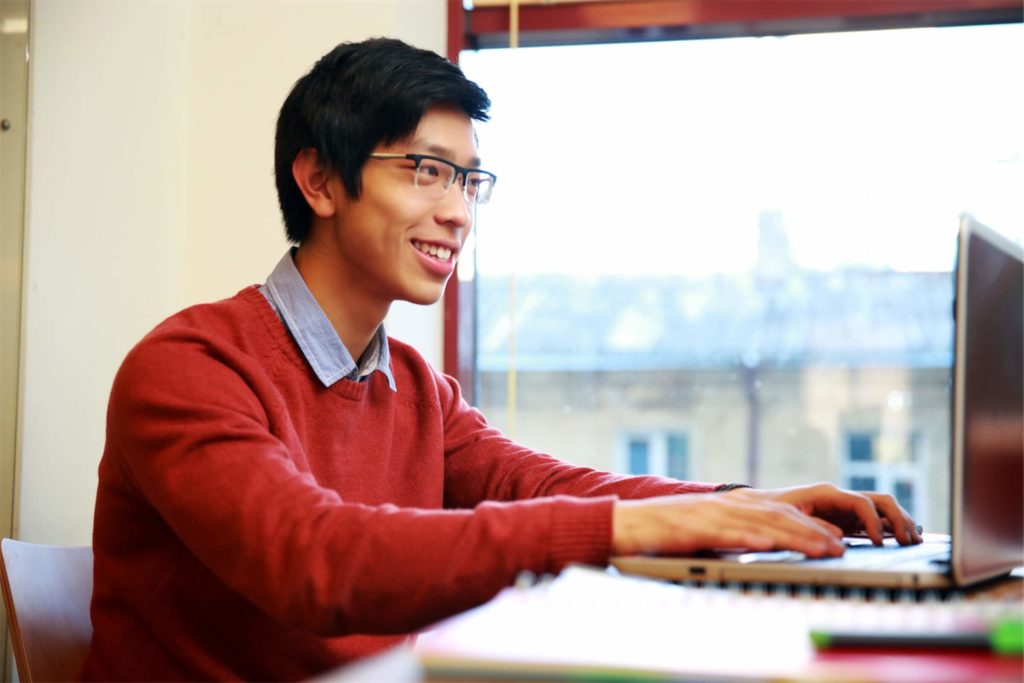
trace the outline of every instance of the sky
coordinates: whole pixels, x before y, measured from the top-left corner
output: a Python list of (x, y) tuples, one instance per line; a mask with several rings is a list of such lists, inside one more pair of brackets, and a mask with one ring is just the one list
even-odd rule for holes
[(478, 124), (482, 165), (499, 176), (491, 204), (480, 208), (477, 223), (477, 269), (483, 274), (556, 272), (582, 274), (704, 274), (747, 271), (757, 262), (758, 216), (765, 211), (780, 213), (796, 266), (823, 271), (846, 266), (944, 272), (952, 269), (958, 216), (966, 210), (1015, 240), (1024, 238), (1024, 99), (1018, 64), (1024, 63), (1024, 27), (1017, 25), (895, 30), (771, 37), (462, 52), (461, 66), (492, 98), (491, 122)]

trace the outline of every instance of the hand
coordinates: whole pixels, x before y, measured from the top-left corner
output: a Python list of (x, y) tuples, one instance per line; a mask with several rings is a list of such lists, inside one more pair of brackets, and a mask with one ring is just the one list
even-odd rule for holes
[(752, 550), (793, 549), (812, 557), (837, 556), (843, 553), (842, 530), (829, 522), (807, 515), (789, 501), (776, 499), (780, 494), (747, 489), (738, 489), (729, 493), (689, 494), (616, 502), (613, 514), (612, 552), (616, 554), (655, 553), (686, 553), (715, 548), (743, 548)]
[(884, 531), (889, 530), (901, 544), (918, 543), (922, 540), (909, 516), (890, 495), (847, 491), (827, 483), (771, 490), (737, 489), (726, 493), (692, 494), (617, 502), (614, 509), (612, 550), (618, 555), (642, 552), (687, 553), (716, 548), (742, 548), (753, 550), (792, 549), (811, 557), (840, 556), (846, 550), (840, 538), (845, 534), (864, 530), (876, 544), (881, 544)]
[(891, 495), (872, 492), (855, 492), (841, 489), (830, 483), (820, 483), (812, 485), (769, 490), (737, 489), (733, 492), (792, 504), (802, 512), (832, 524), (845, 535), (865, 531), (876, 545), (881, 545), (884, 533), (889, 532), (903, 546), (922, 542), (913, 520)]

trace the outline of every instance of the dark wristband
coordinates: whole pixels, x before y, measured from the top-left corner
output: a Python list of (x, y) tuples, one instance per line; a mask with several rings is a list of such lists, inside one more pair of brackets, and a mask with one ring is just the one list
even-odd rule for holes
[(753, 488), (749, 485), (740, 483), (727, 483), (718, 487), (714, 492), (726, 492), (742, 488)]

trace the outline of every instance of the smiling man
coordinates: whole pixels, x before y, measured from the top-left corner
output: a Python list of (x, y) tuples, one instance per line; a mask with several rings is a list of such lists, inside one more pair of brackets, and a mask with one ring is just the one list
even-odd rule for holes
[(910, 520), (890, 496), (846, 492), (827, 484), (770, 491), (595, 472), (515, 445), (463, 400), (455, 380), (434, 370), (413, 348), (386, 335), (382, 323), (394, 300), (431, 304), (440, 298), (471, 228), (476, 205), (489, 200), (497, 178), (481, 167), (472, 121), (487, 118), (488, 96), (445, 59), (394, 40), (378, 39), (336, 47), (297, 82), (279, 112), (275, 150), (277, 188), (287, 233), (293, 244), (262, 286), (249, 286), (229, 299), (184, 310), (160, 324), (128, 354), (114, 381), (108, 410), (107, 441), (100, 465), (94, 529), (93, 642), (83, 677), (94, 680), (299, 680), (400, 642), (418, 629), (490, 598), (522, 571), (557, 572), (571, 562), (605, 565), (611, 554), (641, 551), (683, 552), (712, 547), (791, 548), (816, 556), (840, 554), (842, 530), (865, 529), (878, 542), (885, 526), (904, 543), (919, 542)]

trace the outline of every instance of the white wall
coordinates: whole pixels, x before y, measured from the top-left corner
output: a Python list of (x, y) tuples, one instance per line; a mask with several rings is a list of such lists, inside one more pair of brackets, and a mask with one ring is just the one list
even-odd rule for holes
[[(19, 489), (16, 522), (21, 539), (46, 543), (90, 543), (97, 465), (103, 448), (106, 399), (114, 373), (127, 350), (158, 321), (188, 304), (229, 296), (248, 284), (261, 282), (286, 248), (273, 185), (273, 130), (277, 109), (294, 81), (337, 42), (386, 34), (441, 53), (445, 50), (445, 0), (150, 0), (35, 0), (30, 25), (30, 91)], [(396, 305), (387, 323), (390, 333), (411, 342), (439, 367), (443, 326), (440, 305), (424, 309)]]

